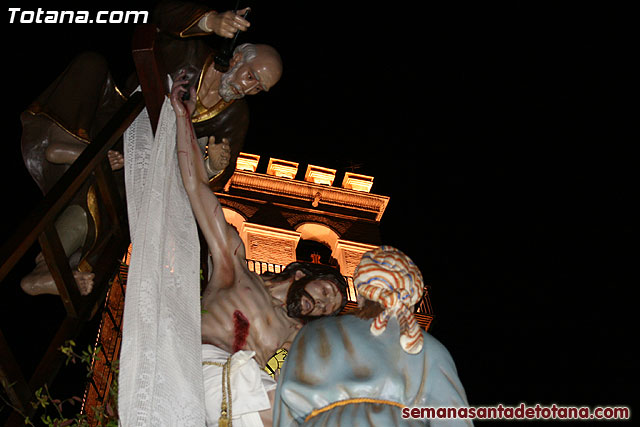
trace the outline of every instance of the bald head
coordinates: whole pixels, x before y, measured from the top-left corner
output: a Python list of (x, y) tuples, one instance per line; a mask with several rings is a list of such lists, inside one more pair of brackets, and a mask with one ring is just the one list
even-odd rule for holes
[(246, 95), (253, 95), (263, 91), (267, 92), (278, 82), (282, 74), (282, 63), (281, 58), (277, 51), (271, 46), (263, 44), (250, 44), (246, 43), (237, 47), (230, 62), (230, 70), (221, 77), (220, 94), (225, 101), (242, 98)]
[(281, 58), (276, 49), (271, 46), (264, 44), (245, 44), (238, 47), (235, 52), (242, 53), (244, 62), (252, 64), (256, 69), (268, 71), (272, 75), (273, 79), (271, 86), (275, 85), (281, 76), (283, 67)]

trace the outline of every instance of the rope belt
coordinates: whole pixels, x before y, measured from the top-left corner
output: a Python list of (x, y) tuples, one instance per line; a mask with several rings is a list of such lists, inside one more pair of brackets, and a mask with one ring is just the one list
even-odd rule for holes
[(204, 361), (201, 363), (204, 365), (210, 365), (222, 367), (222, 396), (221, 411), (218, 423), (220, 427), (232, 427), (232, 402), (230, 382), (230, 376), (231, 356), (229, 356), (225, 363)]
[(320, 414), (330, 410), (336, 407), (349, 405), (350, 404), (366, 403), (381, 404), (395, 406), (401, 408), (403, 408), (407, 406), (393, 401), (370, 398), (353, 398), (332, 403), (322, 408), (316, 409), (311, 412), (305, 419), (305, 423), (306, 422)]

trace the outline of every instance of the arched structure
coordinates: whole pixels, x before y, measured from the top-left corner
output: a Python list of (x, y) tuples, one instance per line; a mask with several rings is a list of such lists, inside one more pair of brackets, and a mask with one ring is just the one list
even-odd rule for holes
[(300, 239), (316, 241), (330, 248), (332, 258), (337, 259), (342, 275), (351, 276), (363, 253), (380, 245), (379, 224), (390, 197), (370, 193), (373, 177), (346, 173), (340, 187), (334, 185), (336, 170), (308, 164), (303, 180), (294, 179), (298, 174), (299, 163), (278, 159), (270, 159), (265, 173), (258, 172), (259, 156), (241, 153), (235, 173), (223, 191), (216, 194), (224, 207), (225, 217), (238, 231), (245, 245), (248, 259), (274, 264), (285, 265), (296, 260), (296, 248)]

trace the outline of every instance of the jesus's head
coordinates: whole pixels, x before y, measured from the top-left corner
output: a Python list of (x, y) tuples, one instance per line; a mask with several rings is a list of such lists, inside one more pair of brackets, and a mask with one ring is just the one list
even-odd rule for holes
[(345, 280), (338, 270), (332, 267), (318, 264), (296, 262), (288, 265), (283, 272), (268, 279), (274, 282), (288, 282), (289, 286), (286, 292), (285, 306), (289, 316), (306, 322), (316, 317), (336, 315), (343, 309), (347, 301), (347, 285)]

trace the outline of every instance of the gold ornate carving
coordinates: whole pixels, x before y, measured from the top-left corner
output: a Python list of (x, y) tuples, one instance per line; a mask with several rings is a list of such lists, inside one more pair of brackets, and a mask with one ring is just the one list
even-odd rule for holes
[(230, 181), (232, 187), (244, 190), (259, 192), (266, 194), (308, 201), (310, 206), (317, 199), (321, 204), (325, 205), (350, 208), (375, 213), (377, 222), (381, 219), (388, 203), (389, 197), (358, 191), (350, 190), (302, 181), (280, 178), (262, 174), (258, 174), (236, 170)]

